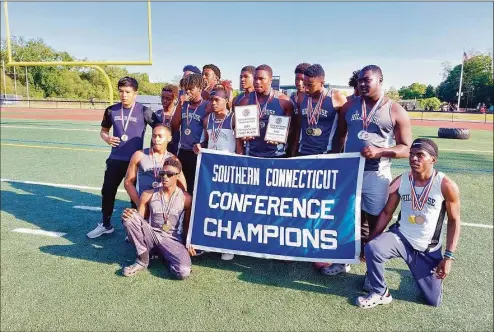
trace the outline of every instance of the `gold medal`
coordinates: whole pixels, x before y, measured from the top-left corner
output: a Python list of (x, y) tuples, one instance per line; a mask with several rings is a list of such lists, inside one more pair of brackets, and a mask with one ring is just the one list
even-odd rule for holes
[(418, 215), (415, 219), (415, 223), (419, 225), (422, 225), (425, 221), (425, 217), (422, 215)]
[(320, 128), (314, 128), (313, 135), (316, 136), (321, 136), (322, 134), (322, 129)]
[(410, 223), (415, 224), (416, 222), (416, 216), (414, 215), (409, 215), (408, 220)]
[(128, 140), (128, 136), (125, 134), (121, 136), (121, 141), (126, 142)]
[(165, 223), (162, 225), (162, 230), (166, 232), (168, 232), (170, 230), (170, 226)]

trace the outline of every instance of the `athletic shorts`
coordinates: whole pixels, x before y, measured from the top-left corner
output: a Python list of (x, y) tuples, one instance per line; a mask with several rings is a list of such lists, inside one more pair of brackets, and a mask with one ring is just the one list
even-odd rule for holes
[(379, 215), (386, 203), (388, 198), (388, 189), (392, 179), (390, 167), (385, 169), (376, 171), (364, 171), (362, 187), (362, 202), (361, 206), (362, 210), (372, 215)]

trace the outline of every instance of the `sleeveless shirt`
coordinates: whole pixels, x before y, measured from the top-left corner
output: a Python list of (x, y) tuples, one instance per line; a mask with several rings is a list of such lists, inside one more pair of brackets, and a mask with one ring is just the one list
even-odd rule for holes
[[(442, 243), (445, 212), (445, 200), (442, 194), (441, 185), (446, 174), (438, 172), (434, 179), (426, 202), (422, 211), (414, 211), (412, 208), (412, 193), (409, 178), (410, 170), (401, 174), (401, 182), (398, 192), (401, 198), (401, 217), (399, 221), (399, 230), (415, 249), (419, 251), (434, 251), (440, 248)], [(422, 215), (426, 221), (423, 224), (411, 223), (409, 219), (410, 215), (417, 216)], [(420, 195), (425, 187), (415, 187), (416, 194)]]
[[(298, 151), (303, 154), (310, 155), (321, 154), (325, 153), (331, 149), (333, 137), (336, 131), (338, 121), (338, 114), (333, 106), (332, 97), (332, 90), (323, 92), (328, 94), (323, 99), (317, 124), (313, 125), (309, 125), (307, 117), (309, 98), (310, 98), (306, 93), (301, 104), (301, 117), (302, 115), (299, 142), (299, 147)], [(309, 136), (306, 131), (309, 128), (319, 128), (323, 131), (321, 136)], [(314, 111), (318, 100), (312, 100), (312, 108)]]
[(208, 148), (228, 152), (235, 153), (236, 143), (235, 134), (233, 129), (232, 116), (233, 112), (229, 112), (226, 116), (224, 120), (221, 128), (217, 134), (218, 135), (216, 143), (213, 140), (213, 122), (216, 132), (218, 127), (223, 119), (215, 119), (215, 112), (208, 115), (207, 131), (209, 139), (208, 144)]
[[(386, 148), (395, 145), (393, 128), (394, 130), (394, 124), (391, 115), (391, 108), (393, 101), (389, 98), (386, 103), (379, 105), (366, 131), (371, 134), (369, 140), (362, 140), (357, 137), (358, 133), (364, 129), (362, 117), (362, 97), (358, 96), (353, 100), (346, 114), (346, 120), (348, 131), (347, 139), (345, 145), (345, 152), (360, 152), (365, 146), (372, 146)], [(365, 171), (376, 171), (391, 168), (391, 158), (382, 158), (365, 160)], [(372, 109), (367, 107), (367, 113)]]
[[(183, 192), (178, 186), (175, 191), (171, 196), (169, 201), (165, 201), (160, 193), (160, 189), (155, 189), (149, 204), (150, 210), (150, 216), (149, 220), (152, 227), (158, 228), (162, 229), (164, 222), (164, 216), (169, 208), (168, 224), (171, 228), (166, 232), (175, 236), (181, 236), (183, 232), (183, 227), (185, 196)], [(172, 204), (170, 208), (168, 204)]]
[[(139, 197), (140, 197), (143, 191), (153, 189), (152, 184), (154, 181), (160, 182), (160, 179), (155, 179), (153, 159), (149, 155), (150, 148), (143, 150), (143, 156), (138, 165), (138, 169), (136, 185)], [(162, 163), (173, 155), (167, 151), (163, 158)], [(158, 165), (157, 173), (162, 168), (162, 164)], [(159, 163), (158, 159), (155, 163)]]

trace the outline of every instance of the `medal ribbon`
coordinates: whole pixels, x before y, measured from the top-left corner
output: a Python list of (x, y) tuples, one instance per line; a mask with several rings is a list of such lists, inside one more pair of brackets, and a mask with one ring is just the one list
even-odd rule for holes
[(169, 200), (168, 205), (165, 213), (165, 195), (163, 191), (160, 192), (161, 194), (160, 200), (162, 207), (164, 222), (164, 224), (168, 224), (169, 214), (170, 216), (171, 207), (176, 197), (177, 189), (175, 189)]
[(224, 121), (229, 117), (230, 113), (231, 112), (228, 112), (218, 125), (218, 126), (215, 130), (215, 125), (216, 119), (214, 114), (213, 113), (212, 130), (212, 139), (216, 147), (216, 143), (219, 138), (219, 135), (223, 125)]
[(154, 176), (155, 180), (159, 180), (159, 172), (161, 171), (163, 163), (166, 158), (166, 157), (168, 154), (168, 152), (165, 153), (158, 164), (159, 167), (157, 167), (156, 160), (154, 157), (154, 154), (152, 153), (152, 149), (153, 148), (149, 149), (149, 156), (151, 160), (152, 158), (153, 164), (153, 168)]
[(273, 92), (273, 90), (271, 89), (267, 100), (262, 109), (258, 100), (257, 93), (255, 93), (256, 101), (259, 111), (259, 118), (263, 118), (267, 113), (267, 106), (268, 104), (272, 99), (274, 95)]
[(363, 127), (366, 131), (372, 119), (384, 97), (384, 93), (383, 95), (382, 93), (379, 99), (376, 103), (371, 110), (367, 116), (367, 110), (364, 98), (362, 98), (362, 103), (361, 101), (362, 109), (362, 115)]
[(134, 103), (131, 108), (129, 112), (127, 120), (124, 125), (123, 103), (121, 107), (121, 121), (123, 129), (124, 134), (126, 134), (126, 133), (128, 126), (130, 118), (135, 106), (135, 103)]
[[(187, 129), (189, 129), (191, 120), (191, 117), (189, 117), (189, 108), (190, 102), (187, 103), (186, 114), (186, 119)], [(203, 103), (202, 99), (200, 103), (196, 108), (195, 107), (193, 114), (192, 112), (193, 116), (199, 108), (200, 108)]]
[[(312, 105), (312, 97), (309, 97), (308, 104), (307, 114), (308, 122), (309, 125), (317, 125), (319, 118), (320, 112), (322, 108), (322, 105), (323, 101), (327, 94), (327, 90), (326, 92), (324, 88), (320, 95), (317, 103), (315, 108), (313, 110)], [(316, 121), (316, 117), (317, 115), (317, 119)]]
[(170, 116), (170, 119), (167, 123), (166, 118), (166, 114), (164, 110), (163, 111), (163, 115), (162, 124), (169, 128), (171, 128), (171, 122), (176, 111), (178, 107), (178, 100), (177, 98), (177, 102)]
[(422, 211), (426, 203), (429, 194), (433, 184), (433, 182), (438, 172), (434, 170), (434, 174), (431, 177), (420, 195), (417, 195), (415, 189), (415, 182), (414, 180), (411, 171), (409, 174), (409, 178), (411, 190), (412, 205), (412, 209), (415, 210)]

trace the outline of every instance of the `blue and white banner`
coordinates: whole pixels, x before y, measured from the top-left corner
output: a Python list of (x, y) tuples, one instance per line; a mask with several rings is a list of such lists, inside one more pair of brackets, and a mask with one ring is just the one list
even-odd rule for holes
[(331, 154), (283, 159), (258, 158), (232, 154), (206, 149), (202, 149), (198, 157), (191, 219), (187, 240), (194, 248), (209, 251), (268, 258), (318, 262), (358, 263), (360, 252), (360, 219), (361, 189), (364, 164), (364, 158), (358, 153)]

